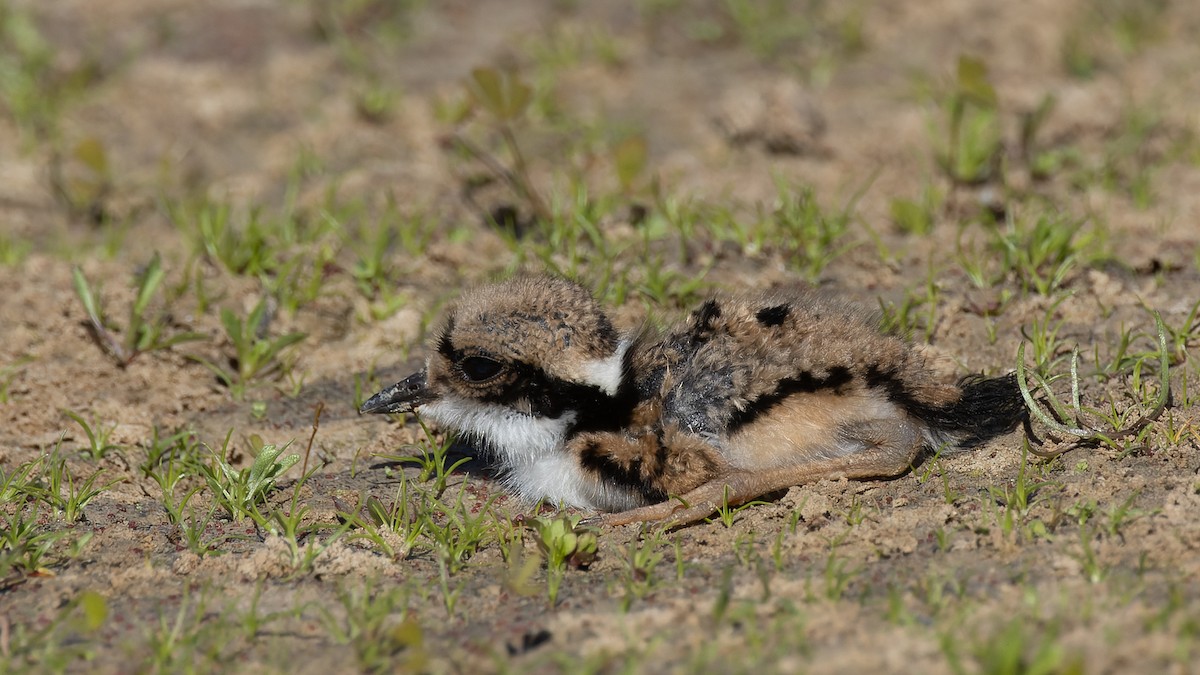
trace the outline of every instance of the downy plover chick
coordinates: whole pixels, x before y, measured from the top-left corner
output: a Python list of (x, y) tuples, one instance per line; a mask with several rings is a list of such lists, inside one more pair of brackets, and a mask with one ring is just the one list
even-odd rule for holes
[(659, 334), (648, 330), (622, 334), (587, 290), (559, 277), (523, 277), (465, 292), (435, 334), (425, 368), (368, 399), (361, 413), (413, 413), (460, 433), (494, 461), (503, 484), (524, 498), (607, 512), (601, 522), (667, 521), (675, 526), (706, 517), (725, 504), (736, 505), (779, 490), (822, 479), (894, 477), (908, 471), (923, 449), (964, 449), (1016, 428), (1025, 411), (1015, 377), (947, 379), (930, 368), (921, 350), (903, 339), (881, 333), (863, 313), (848, 304), (808, 290), (716, 297), (703, 303), (683, 324)]

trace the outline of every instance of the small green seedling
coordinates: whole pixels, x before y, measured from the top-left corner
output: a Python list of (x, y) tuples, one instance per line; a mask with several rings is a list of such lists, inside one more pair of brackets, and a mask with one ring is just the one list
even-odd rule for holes
[(433, 481), (433, 498), (440, 498), (447, 488), (450, 475), (461, 466), (470, 461), (470, 457), (463, 457), (447, 466), (447, 455), (455, 440), (454, 435), (447, 435), (439, 442), (424, 421), (417, 417), (425, 438), (414, 446), (406, 446), (416, 450), (421, 454), (399, 455), (378, 454), (381, 459), (416, 465), (420, 470), (418, 482)]
[(664, 557), (662, 549), (664, 530), (660, 528), (648, 534), (644, 530), (640, 536), (630, 542), (626, 561), (627, 565), (622, 576), (626, 592), (621, 602), (622, 610), (628, 611), (634, 600), (645, 597), (654, 587), (655, 579), (654, 570)]
[(210, 262), (221, 267), (236, 275), (259, 276), (274, 273), (279, 265), (276, 252), (282, 248), (273, 244), (268, 235), (269, 225), (265, 223), (260, 210), (253, 210), (247, 215), (245, 225), (239, 228), (234, 223), (234, 212), (231, 204), (204, 199), (199, 201), (191, 200), (167, 201), (168, 217), (181, 229), (192, 234), (194, 251)]
[(212, 492), (215, 500), (234, 520), (239, 521), (252, 514), (254, 507), (263, 502), (275, 486), (275, 480), (301, 459), (298, 454), (279, 457), (290, 443), (280, 447), (273, 445), (262, 445), (261, 439), (252, 438), (253, 445), (260, 448), (251, 466), (238, 470), (225, 461), (224, 457), (232, 431), (226, 438), (220, 454), (212, 450), (212, 461), (200, 467), (201, 473)]
[(598, 533), (594, 528), (579, 525), (582, 516), (564, 513), (552, 518), (548, 517), (538, 517), (533, 520), (531, 526), (537, 534), (536, 543), (546, 557), (547, 565), (547, 587), (549, 600), (552, 606), (556, 603), (558, 594), (568, 563), (573, 567), (585, 568), (595, 560), (598, 546)]
[(38, 532), (37, 521), (38, 511), (36, 505), (31, 509), (16, 509), (0, 522), (3, 526), (0, 530), (0, 590), (7, 590), (8, 586), (23, 578), (25, 574), (33, 574), (45, 569), (47, 565), (44, 561), (56, 543), (66, 537), (68, 532), (64, 530), (45, 532)]
[(1038, 480), (1032, 476), (1028, 456), (1031, 451), (1029, 440), (1025, 439), (1023, 443), (1021, 459), (1015, 484), (1011, 488), (1006, 485), (1002, 488), (991, 486), (987, 488), (992, 503), (988, 510), (995, 509), (995, 519), (1002, 533), (1009, 536), (1020, 535), (1028, 539), (1049, 538), (1049, 531), (1044, 520), (1031, 517), (1035, 506), (1048, 498), (1046, 492), (1062, 488), (1060, 483), (1047, 480)]
[(235, 352), (230, 359), (231, 368), (226, 368), (197, 356), (190, 357), (208, 368), (222, 384), (229, 388), (235, 399), (243, 398), (248, 384), (255, 379), (278, 375), (287, 371), (290, 367), (279, 358), (285, 349), (305, 339), (305, 333), (289, 333), (275, 338), (265, 337), (266, 328), (270, 320), (267, 299), (262, 299), (244, 320), (229, 309), (221, 309), (221, 319), (228, 339)]
[(439, 574), (439, 586), (447, 616), (454, 616), (455, 606), (467, 582), (462, 581), (452, 584), (451, 577), (463, 569), (469, 560), (483, 545), (496, 536), (496, 525), (490, 509), (495, 497), (490, 498), (482, 504), (473, 505), (466, 502), (465, 497), (470, 493), (463, 484), (453, 505), (448, 505), (425, 494), (419, 518), (424, 520), (423, 535), (434, 552)]
[(645, 171), (647, 163), (648, 151), (646, 139), (642, 136), (634, 135), (626, 138), (613, 146), (611, 150), (612, 160), (617, 178), (623, 192), (629, 194), (633, 192), (637, 180)]
[(183, 482), (199, 473), (199, 466), (203, 463), (198, 453), (200, 444), (191, 430), (185, 429), (168, 436), (162, 436), (156, 426), (152, 438), (146, 447), (146, 460), (138, 467), (144, 477), (153, 480), (159, 487), (162, 496), (160, 502), (167, 512), (169, 522), (176, 526), (183, 522), (186, 507), (193, 496), (202, 490), (204, 486), (197, 486), (185, 491), (182, 497), (177, 498), (176, 493)]
[(51, 507), (67, 524), (82, 519), (84, 507), (95, 497), (123, 480), (118, 479), (105, 484), (97, 485), (98, 480), (105, 470), (99, 469), (77, 485), (66, 460), (60, 457), (60, 447), (56, 446), (54, 451), (36, 460), (37, 465), (36, 474), (26, 474), (28, 478), (37, 475), (38, 479), (26, 483), (18, 489), (26, 495)]
[(401, 484), (389, 504), (371, 495), (357, 508), (347, 511), (339, 511), (338, 515), (351, 529), (350, 540), (367, 540), (390, 559), (399, 560), (407, 558), (424, 532), (427, 521), (420, 509), (425, 504), (416, 504), (410, 499), (407, 479), (401, 474)]
[(119, 446), (109, 442), (109, 438), (116, 426), (103, 427), (100, 423), (90, 424), (80, 415), (70, 410), (64, 410), (62, 413), (77, 423), (83, 430), (88, 440), (88, 445), (82, 451), (84, 455), (94, 460), (101, 459), (111, 451), (121, 454)]
[[(1053, 96), (1044, 96), (1035, 107), (1020, 114), (1018, 119), (1019, 133), (1014, 142), (1006, 142), (1006, 106), (1002, 105), (989, 76), (987, 64), (976, 56), (960, 55), (953, 82), (936, 103), (944, 110), (945, 125), (935, 131), (937, 148), (935, 158), (944, 175), (952, 181), (952, 189), (962, 186), (977, 186), (989, 183), (1003, 187), (1006, 193), (1021, 197), (1023, 191), (1008, 181), (1007, 170), (1014, 165), (1021, 165), (1033, 181), (1044, 181), (1065, 168), (1070, 168), (1079, 163), (1078, 151), (1071, 146), (1053, 145), (1040, 138), (1056, 103)], [(893, 205), (893, 219), (904, 228), (926, 226), (928, 222), (915, 202), (901, 201)], [(1005, 195), (997, 195), (1001, 201), (986, 200), (994, 215), (1006, 210), (1002, 203)]]
[[(759, 500), (750, 501), (740, 505), (731, 505), (728, 500), (730, 489), (728, 485), (724, 488), (722, 503), (716, 510), (717, 520), (723, 524), (726, 528), (730, 528), (737, 519), (737, 515), (744, 510), (753, 506), (766, 504), (766, 502)], [(713, 518), (709, 518), (707, 522), (712, 522)]]
[(496, 536), (494, 520), (489, 510), (496, 497), (491, 497), (482, 504), (470, 504), (466, 498), (471, 494), (466, 484), (460, 488), (453, 504), (449, 504), (425, 494), (420, 510), (420, 517), (424, 519), (423, 535), (434, 551), (445, 575), (455, 574), (463, 569), (471, 557), (483, 546)]
[(186, 517), (182, 517), (175, 523), (179, 528), (181, 540), (189, 551), (201, 558), (219, 555), (224, 552), (220, 546), (228, 541), (238, 537), (236, 535), (222, 534), (215, 534), (209, 537), (208, 530), (216, 513), (216, 505), (211, 505), (207, 508), (188, 508)]
[(998, 117), (998, 97), (989, 77), (986, 63), (975, 57), (963, 55), (958, 58), (954, 87), (946, 103), (948, 109), (948, 128), (944, 149), (936, 159), (947, 176), (956, 185), (980, 184), (992, 178), (999, 167), (1003, 148), (1001, 128)]
[(1004, 226), (992, 226), (992, 248), (1001, 256), (1003, 269), (1010, 270), (1020, 282), (1024, 293), (1032, 291), (1048, 297), (1066, 282), (1075, 268), (1096, 255), (1097, 235), (1084, 228), (1085, 220), (1064, 213), (1044, 212), (1031, 221), (1010, 215)]
[(147, 313), (165, 275), (160, 256), (156, 253), (143, 271), (138, 275), (136, 283), (137, 295), (130, 308), (128, 323), (123, 332), (123, 340), (118, 338), (110, 329), (102, 307), (79, 266), (72, 269), (75, 290), (89, 319), (88, 327), (93, 337), (103, 350), (111, 356), (121, 368), (126, 367), (138, 356), (145, 352), (166, 349), (180, 343), (205, 339), (203, 334), (192, 332), (167, 333), (168, 318), (165, 312), (149, 317)]

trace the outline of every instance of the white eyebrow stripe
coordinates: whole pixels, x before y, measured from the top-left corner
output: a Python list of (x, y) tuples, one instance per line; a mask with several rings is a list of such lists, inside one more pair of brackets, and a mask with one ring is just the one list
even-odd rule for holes
[(585, 379), (587, 383), (596, 386), (610, 396), (615, 396), (619, 391), (624, 378), (625, 364), (625, 355), (631, 344), (631, 340), (621, 340), (613, 354), (607, 357), (589, 361), (584, 364)]

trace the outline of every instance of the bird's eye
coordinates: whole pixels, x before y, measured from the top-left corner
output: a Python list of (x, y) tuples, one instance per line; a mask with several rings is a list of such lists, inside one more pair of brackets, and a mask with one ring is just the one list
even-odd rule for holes
[(479, 356), (471, 356), (460, 361), (458, 365), (460, 370), (467, 380), (477, 383), (481, 383), (491, 379), (500, 373), (503, 368), (502, 364), (490, 358)]

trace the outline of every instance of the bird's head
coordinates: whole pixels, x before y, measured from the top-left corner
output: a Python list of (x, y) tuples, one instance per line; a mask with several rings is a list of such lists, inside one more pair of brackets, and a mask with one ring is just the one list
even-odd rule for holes
[(582, 408), (606, 397), (616, 397), (625, 377), (624, 354), (627, 346), (601, 307), (586, 289), (565, 279), (549, 277), (520, 277), (465, 293), (445, 317), (430, 346), (426, 368), (376, 394), (362, 406), (360, 413), (418, 412), (442, 424), (492, 440), (497, 421), (522, 416), (544, 420), (556, 420), (577, 415)]

